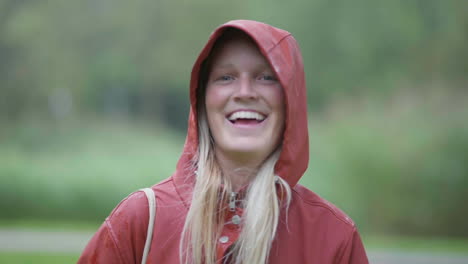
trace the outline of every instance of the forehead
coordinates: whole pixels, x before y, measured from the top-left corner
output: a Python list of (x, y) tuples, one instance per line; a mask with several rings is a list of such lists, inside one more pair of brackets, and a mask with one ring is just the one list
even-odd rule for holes
[(231, 60), (244, 59), (255, 60), (257, 63), (260, 62), (269, 66), (269, 65), (266, 59), (261, 53), (258, 47), (254, 41), (244, 33), (237, 33), (226, 37), (222, 36), (216, 43), (213, 48), (210, 57), (210, 67), (219, 66), (220, 63), (224, 63)]

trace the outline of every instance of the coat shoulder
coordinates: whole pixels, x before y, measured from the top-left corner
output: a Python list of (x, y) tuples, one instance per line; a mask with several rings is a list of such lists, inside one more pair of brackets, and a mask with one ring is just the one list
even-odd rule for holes
[(335, 205), (320, 196), (314, 192), (303, 186), (298, 183), (292, 190), (294, 200), (296, 198), (297, 202), (306, 208), (308, 208), (305, 213), (313, 214), (317, 214), (317, 211), (321, 211), (323, 215), (331, 220), (341, 222), (353, 229), (355, 229), (355, 224), (353, 220), (345, 213)]
[[(88, 244), (85, 249), (78, 263), (138, 263), (141, 259), (143, 250), (146, 240), (146, 236), (149, 219), (149, 204), (146, 195), (143, 191), (137, 190), (126, 197), (115, 207)], [(157, 200), (159, 200), (159, 196), (165, 196), (164, 190), (170, 190), (171, 182), (171, 177), (151, 187), (155, 193)]]
[[(145, 193), (141, 190), (137, 190), (131, 193), (119, 202), (119, 203), (113, 210), (110, 214), (107, 220), (111, 220), (117, 218), (125, 217), (129, 217), (133, 219), (137, 219), (141, 218), (146, 219), (148, 212), (148, 200)], [(154, 192), (157, 199), (162, 196), (170, 190), (172, 185), (172, 177), (165, 180), (150, 187)]]

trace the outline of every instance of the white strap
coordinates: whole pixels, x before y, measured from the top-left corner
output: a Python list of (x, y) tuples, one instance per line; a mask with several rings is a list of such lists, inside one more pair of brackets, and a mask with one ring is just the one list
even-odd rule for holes
[(149, 205), (149, 220), (145, 245), (143, 253), (142, 262), (140, 263), (145, 264), (147, 259), (147, 258), (151, 245), (153, 232), (155, 216), (156, 214), (156, 203), (154, 191), (150, 188), (144, 188), (139, 190), (144, 191), (147, 197)]

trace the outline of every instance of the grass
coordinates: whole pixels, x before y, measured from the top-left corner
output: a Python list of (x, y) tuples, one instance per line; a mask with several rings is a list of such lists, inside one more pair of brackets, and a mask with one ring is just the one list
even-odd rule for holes
[(7, 252), (0, 252), (0, 263), (17, 264), (56, 264), (54, 263), (61, 264), (76, 263), (78, 259), (79, 255), (67, 255), (44, 253), (29, 253)]
[(7, 132), (8, 140), (0, 141), (0, 176), (2, 180), (0, 187), (0, 207), (4, 213), (2, 219), (18, 219), (33, 218), (38, 221), (53, 219), (63, 220), (70, 219), (92, 221), (103, 219), (120, 200), (130, 193), (140, 188), (152, 185), (170, 176), (173, 172), (177, 158), (182, 149), (183, 140), (161, 128), (148, 126), (133, 122), (97, 121), (87, 121), (57, 126), (45, 126), (38, 122), (31, 122)]
[(414, 251), (421, 252), (442, 253), (446, 253), (468, 255), (468, 239), (444, 238), (437, 238), (433, 237), (425, 238), (401, 236), (375, 236), (363, 236), (363, 242), (367, 250), (391, 250)]

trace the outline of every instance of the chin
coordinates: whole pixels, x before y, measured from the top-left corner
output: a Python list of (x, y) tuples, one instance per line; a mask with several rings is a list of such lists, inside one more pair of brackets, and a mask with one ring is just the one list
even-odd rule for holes
[(256, 160), (263, 160), (270, 154), (269, 147), (264, 145), (258, 144), (258, 140), (257, 142), (252, 142), (232, 143), (228, 145), (230, 146), (226, 146), (225, 151), (227, 152), (234, 153), (237, 155), (241, 155), (249, 157)]

